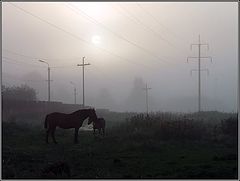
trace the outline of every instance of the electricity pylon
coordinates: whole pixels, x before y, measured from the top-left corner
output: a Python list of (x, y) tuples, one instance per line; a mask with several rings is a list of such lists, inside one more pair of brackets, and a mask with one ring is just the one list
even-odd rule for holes
[(152, 89), (151, 88), (147, 86), (147, 83), (145, 88), (142, 89), (146, 91), (146, 111), (148, 117), (148, 90)]
[(187, 62), (189, 62), (189, 59), (198, 59), (198, 69), (192, 69), (191, 72), (191, 76), (193, 71), (198, 71), (198, 112), (201, 112), (201, 71), (207, 71), (207, 72), (209, 76), (209, 70), (207, 69), (201, 69), (201, 60), (204, 59), (210, 59), (212, 63), (212, 57), (210, 56), (201, 56), (201, 46), (207, 46), (208, 51), (209, 50), (209, 46), (210, 45), (201, 43), (200, 38), (200, 34), (199, 36), (199, 42), (196, 44), (191, 44), (191, 49), (192, 51), (192, 46), (198, 46), (198, 56), (187, 57)]

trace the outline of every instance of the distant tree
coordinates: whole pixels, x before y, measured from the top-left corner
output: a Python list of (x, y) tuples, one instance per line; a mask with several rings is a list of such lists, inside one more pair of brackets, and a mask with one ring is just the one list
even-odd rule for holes
[(125, 102), (125, 106), (128, 110), (129, 111), (145, 111), (145, 95), (143, 89), (145, 86), (145, 84), (142, 78), (140, 77), (136, 77), (133, 82), (133, 86), (131, 91)]
[(3, 85), (2, 88), (2, 96), (3, 100), (22, 100), (33, 101), (37, 99), (36, 97), (36, 93), (35, 89), (32, 88), (25, 84), (24, 85), (18, 86), (7, 87)]
[(115, 100), (114, 99), (108, 89), (104, 88), (100, 90), (96, 98), (96, 106), (100, 108), (111, 109), (115, 108), (116, 106)]

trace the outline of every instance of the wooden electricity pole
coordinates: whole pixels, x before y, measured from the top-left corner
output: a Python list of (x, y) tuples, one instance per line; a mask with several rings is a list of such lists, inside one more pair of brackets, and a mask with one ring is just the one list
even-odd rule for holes
[(77, 66), (82, 66), (83, 79), (82, 83), (83, 91), (83, 95), (82, 93), (83, 99), (82, 97), (83, 101), (83, 107), (85, 107), (85, 100), (84, 87), (84, 67), (91, 64), (89, 63), (85, 63), (84, 61), (85, 57), (83, 57), (82, 61), (84, 62), (81, 64), (77, 64)]

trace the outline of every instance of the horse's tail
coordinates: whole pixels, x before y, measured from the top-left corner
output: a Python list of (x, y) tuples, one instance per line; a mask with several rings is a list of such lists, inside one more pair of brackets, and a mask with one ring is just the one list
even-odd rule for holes
[(102, 118), (101, 123), (102, 128), (105, 128), (105, 119), (103, 119)]
[(47, 129), (48, 121), (48, 114), (45, 119), (44, 128)]

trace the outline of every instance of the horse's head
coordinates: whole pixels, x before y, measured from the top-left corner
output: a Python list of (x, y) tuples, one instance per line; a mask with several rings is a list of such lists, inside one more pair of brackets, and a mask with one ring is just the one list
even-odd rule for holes
[(89, 109), (89, 114), (88, 125), (92, 123), (92, 122), (96, 122), (97, 120), (97, 116), (95, 110), (96, 109)]

